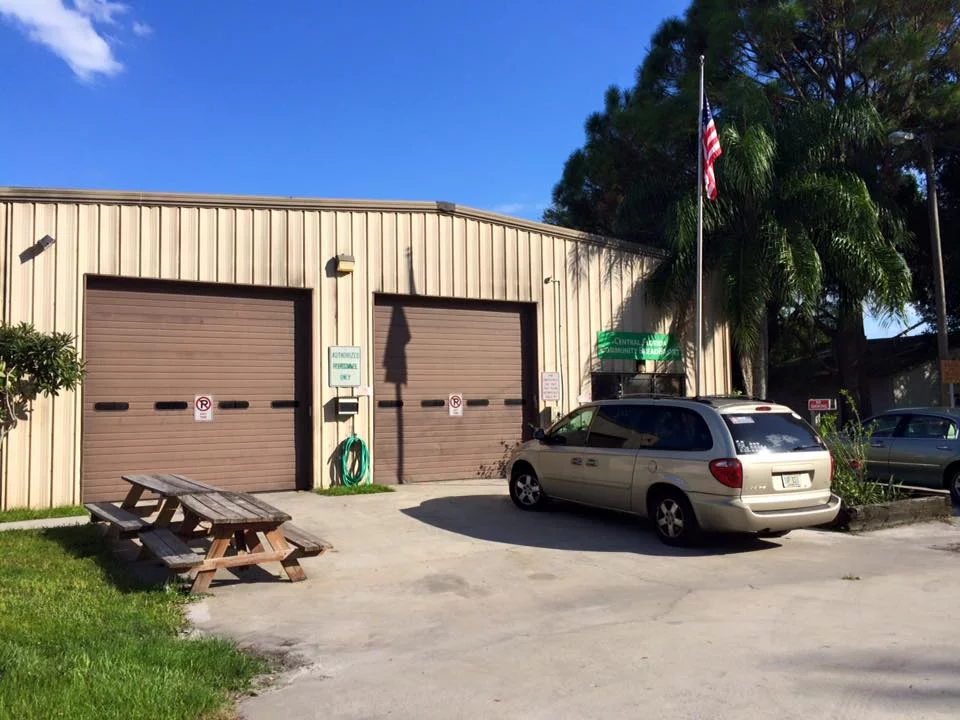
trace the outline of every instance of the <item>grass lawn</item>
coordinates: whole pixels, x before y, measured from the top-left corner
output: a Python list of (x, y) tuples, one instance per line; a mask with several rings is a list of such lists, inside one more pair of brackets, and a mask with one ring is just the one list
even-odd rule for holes
[(187, 639), (179, 636), (184, 625), (182, 606), (189, 600), (173, 586), (149, 589), (138, 584), (112, 556), (97, 526), (81, 526), (43, 530), (0, 532), (0, 717), (21, 720), (67, 718), (73, 720), (230, 718), (230, 693), (247, 688), (252, 678), (266, 668), (263, 662), (243, 653), (226, 641), (211, 638)]
[(394, 488), (389, 486), (374, 484), (363, 484), (354, 486), (345, 486), (339, 485), (313, 490), (318, 494), (326, 496), (339, 496), (367, 494), (389, 492), (394, 492)]
[(40, 509), (17, 508), (0, 511), (0, 523), (39, 519), (66, 517), (86, 515), (87, 511), (83, 506), (60, 506), (52, 508)]

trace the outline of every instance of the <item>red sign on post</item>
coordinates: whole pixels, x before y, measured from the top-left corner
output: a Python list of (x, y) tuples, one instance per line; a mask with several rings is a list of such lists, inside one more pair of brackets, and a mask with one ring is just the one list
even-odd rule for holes
[(819, 398), (821, 399), (808, 399), (808, 411), (813, 412), (823, 412), (837, 409), (836, 408), (836, 399)]

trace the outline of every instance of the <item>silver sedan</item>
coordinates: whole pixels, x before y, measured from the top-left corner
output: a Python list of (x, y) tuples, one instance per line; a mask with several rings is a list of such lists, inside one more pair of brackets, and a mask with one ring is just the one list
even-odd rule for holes
[(891, 478), (903, 484), (949, 490), (955, 503), (960, 503), (960, 409), (918, 408), (905, 408), (887, 411), (865, 421), (864, 425), (872, 431), (867, 454), (868, 469), (871, 476), (878, 478)]

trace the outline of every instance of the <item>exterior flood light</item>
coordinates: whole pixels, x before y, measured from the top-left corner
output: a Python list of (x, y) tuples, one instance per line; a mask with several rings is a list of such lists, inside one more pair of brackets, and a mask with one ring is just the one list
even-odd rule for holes
[(353, 272), (355, 268), (355, 260), (354, 256), (346, 254), (341, 254), (336, 256), (336, 272), (344, 274), (348, 274)]

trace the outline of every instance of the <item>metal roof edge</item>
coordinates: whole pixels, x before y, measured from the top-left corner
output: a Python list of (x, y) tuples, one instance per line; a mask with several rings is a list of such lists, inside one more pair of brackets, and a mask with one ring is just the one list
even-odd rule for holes
[(133, 205), (250, 208), (255, 209), (310, 209), (314, 210), (428, 212), (485, 221), (641, 255), (659, 258), (668, 256), (665, 251), (647, 246), (558, 226), (441, 201), (411, 201), (279, 196), (208, 194), (20, 187), (6, 186), (0, 188), (0, 201), (39, 202), (98, 203)]

